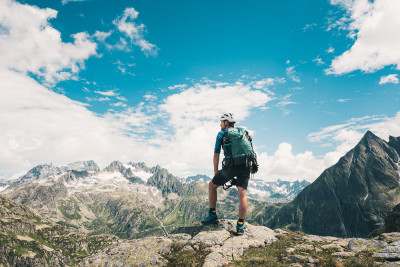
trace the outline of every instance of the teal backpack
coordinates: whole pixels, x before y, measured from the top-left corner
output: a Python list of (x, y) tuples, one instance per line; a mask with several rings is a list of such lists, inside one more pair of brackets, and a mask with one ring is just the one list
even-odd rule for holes
[(245, 164), (252, 167), (253, 164), (257, 164), (256, 157), (251, 141), (250, 141), (248, 133), (246, 129), (239, 127), (235, 128), (229, 128), (225, 130), (224, 140), (223, 143), (225, 158), (225, 162), (230, 162), (232, 165)]

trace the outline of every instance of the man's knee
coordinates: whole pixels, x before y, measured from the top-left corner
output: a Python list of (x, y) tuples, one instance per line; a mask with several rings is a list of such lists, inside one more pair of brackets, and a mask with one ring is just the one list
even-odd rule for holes
[(238, 191), (239, 195), (239, 198), (242, 198), (247, 197), (247, 189), (243, 188), (244, 187), (237, 186)]
[(218, 185), (214, 184), (211, 180), (209, 183), (209, 188), (210, 190), (214, 190), (218, 188), (220, 185)]

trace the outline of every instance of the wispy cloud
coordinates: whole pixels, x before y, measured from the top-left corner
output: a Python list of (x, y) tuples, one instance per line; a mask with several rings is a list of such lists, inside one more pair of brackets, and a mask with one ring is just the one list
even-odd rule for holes
[(303, 30), (304, 32), (313, 28), (317, 26), (317, 24), (315, 23), (311, 23), (313, 24), (306, 24), (303, 28)]
[(93, 35), (94, 38), (101, 42), (105, 42), (105, 41), (112, 33), (112, 31), (104, 32), (100, 31), (96, 31)]
[(318, 56), (314, 59), (313, 58), (313, 62), (316, 62), (317, 65), (323, 65), (326, 63), (320, 58), (322, 57)]
[(286, 68), (286, 73), (289, 79), (295, 82), (299, 82), (298, 83), (301, 81), (300, 78), (299, 74), (296, 72), (295, 67), (296, 66), (290, 66)]
[(118, 94), (114, 91), (116, 90), (111, 90), (107, 91), (94, 91), (95, 93), (105, 96), (115, 96)]
[(326, 51), (326, 53), (330, 54), (328, 53), (332, 53), (336, 50), (334, 48), (330, 46)]
[(115, 102), (117, 103), (112, 103), (109, 105), (116, 107), (121, 107), (126, 108), (127, 106), (128, 105), (122, 102)]
[(96, 97), (98, 98), (85, 97), (86, 100), (90, 102), (103, 102), (110, 101), (111, 99), (107, 97)]
[(285, 116), (289, 114), (291, 112), (285, 108), (289, 105), (295, 104), (297, 103), (289, 99), (294, 95), (292, 94), (288, 94), (284, 96), (280, 99), (280, 101), (275, 105), (278, 107), (283, 111), (283, 115)]
[(133, 8), (126, 8), (121, 16), (112, 22), (117, 26), (119, 31), (125, 34), (133, 45), (140, 47), (141, 51), (146, 55), (158, 56), (157, 55), (158, 48), (153, 44), (144, 39), (145, 25), (143, 24), (136, 24), (135, 21), (140, 13)]
[(277, 84), (282, 84), (286, 82), (285, 78), (265, 78), (260, 80), (252, 82), (251, 85), (254, 87), (252, 88), (261, 89), (266, 89), (271, 86), (273, 86)]
[(61, 1), (63, 5), (66, 5), (67, 3), (74, 2), (79, 2), (88, 1), (86, 0), (63, 0)]
[(157, 100), (157, 96), (152, 94), (147, 94), (143, 96), (145, 99), (145, 100), (150, 101), (152, 101)]

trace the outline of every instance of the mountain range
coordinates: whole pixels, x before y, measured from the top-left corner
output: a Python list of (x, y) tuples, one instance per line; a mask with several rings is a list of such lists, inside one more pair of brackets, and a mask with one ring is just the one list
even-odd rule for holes
[[(143, 163), (123, 163), (115, 161), (101, 171), (94, 161), (75, 163), (60, 167), (49, 165), (39, 165), (15, 181), (8, 184), (1, 194), (19, 203), (28, 205), (44, 217), (60, 224), (74, 227), (90, 234), (111, 233), (123, 238), (133, 238), (148, 235), (167, 233), (177, 227), (192, 224), (202, 219), (207, 212), (208, 206), (208, 185), (209, 177), (202, 175), (192, 176), (184, 180), (173, 175), (160, 166), (148, 167)], [(366, 237), (383, 225), (387, 212), (400, 202), (399, 169), (400, 137), (390, 137), (388, 143), (368, 131), (356, 146), (345, 155), (334, 165), (327, 169), (311, 184), (306, 181), (289, 182), (285, 181), (267, 182), (260, 179), (251, 179), (248, 192), (250, 202), (246, 220), (273, 228), (287, 228), (313, 234), (346, 237)], [(219, 189), (218, 215), (222, 218), (237, 219), (237, 190), (233, 188), (227, 191)]]
[[(94, 234), (108, 233), (117, 235), (122, 238), (132, 238), (149, 235), (160, 234), (179, 226), (189, 225), (202, 219), (208, 208), (208, 186), (206, 182), (212, 179), (204, 175), (190, 177), (184, 181), (180, 178), (173, 175), (160, 166), (148, 167), (143, 163), (123, 163), (115, 161), (101, 171), (95, 162), (91, 161), (73, 163), (60, 167), (49, 164), (38, 165), (16, 180), (8, 183), (7, 188), (0, 193), (18, 203), (27, 205), (37, 211), (40, 215), (57, 223), (78, 229), (85, 233)], [(260, 180), (253, 180), (254, 193), (248, 193), (250, 198), (249, 205), (250, 209), (259, 211), (266, 205), (264, 201), (270, 201), (275, 197), (285, 202), (291, 199), (292, 195), (306, 185), (305, 181), (292, 183), (281, 181), (267, 183)], [(221, 189), (219, 195), (221, 201), (219, 214), (221, 218), (237, 218), (237, 200), (238, 196), (236, 188), (225, 191)], [(253, 188), (248, 191), (253, 192)]]

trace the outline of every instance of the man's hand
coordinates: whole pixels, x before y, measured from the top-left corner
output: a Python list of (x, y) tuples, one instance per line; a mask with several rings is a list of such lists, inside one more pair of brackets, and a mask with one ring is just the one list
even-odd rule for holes
[(214, 169), (214, 175), (216, 175), (220, 172), (217, 170), (216, 172)]

